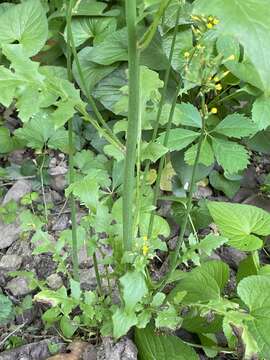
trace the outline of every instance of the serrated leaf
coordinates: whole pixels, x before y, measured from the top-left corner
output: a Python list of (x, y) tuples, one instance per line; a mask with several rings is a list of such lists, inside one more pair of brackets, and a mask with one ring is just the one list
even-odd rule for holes
[(263, 95), (256, 99), (253, 105), (252, 112), (252, 118), (254, 122), (257, 126), (259, 130), (263, 130), (270, 126), (270, 97)]
[(7, 321), (11, 319), (12, 312), (13, 308), (12, 302), (9, 299), (9, 298), (2, 294), (0, 294), (0, 325), (2, 325), (6, 324)]
[(36, 55), (42, 48), (47, 40), (48, 32), (48, 24), (45, 12), (39, 0), (29, 0), (15, 6), (11, 7), (0, 16), (0, 44), (1, 48), (5, 44), (10, 44), (16, 41), (20, 43), (28, 56)]
[(98, 202), (98, 192), (99, 188), (97, 179), (92, 177), (92, 175), (86, 177), (82, 180), (74, 183), (69, 186), (66, 190), (66, 195), (68, 196), (71, 192), (75, 196), (79, 198), (81, 203), (88, 207), (90, 209), (96, 209)]
[(155, 162), (168, 152), (168, 149), (161, 144), (150, 142), (152, 143), (147, 143), (143, 142), (142, 144), (141, 155), (141, 161), (143, 161), (147, 159), (152, 160), (150, 161)]
[(213, 138), (212, 142), (214, 153), (218, 163), (222, 166), (224, 170), (231, 174), (236, 173), (241, 170), (245, 169), (249, 163), (249, 156), (247, 151), (244, 146), (240, 145), (240, 144), (223, 139)]
[(180, 324), (182, 320), (178, 315), (178, 314), (175, 308), (170, 303), (166, 308), (161, 311), (158, 312), (158, 315), (155, 320), (155, 324), (157, 328), (167, 328), (173, 330), (175, 330)]
[(258, 127), (248, 118), (243, 115), (239, 114), (231, 114), (233, 115), (229, 115), (224, 119), (214, 128), (213, 132), (230, 137), (236, 138), (239, 139), (253, 135), (258, 131)]
[[(197, 133), (193, 131), (185, 129), (172, 129), (170, 132), (167, 147), (171, 150), (169, 151), (174, 151), (183, 149), (193, 142), (193, 141), (199, 137), (199, 133)], [(158, 137), (157, 142), (159, 143), (164, 144), (165, 133), (163, 133)]]
[(179, 120), (182, 126), (183, 125), (190, 126), (192, 127), (201, 128), (202, 124), (202, 121), (200, 113), (197, 108), (193, 105), (189, 103), (180, 103), (182, 104), (177, 104), (177, 113), (179, 113)]
[(262, 247), (263, 243), (261, 239), (254, 235), (265, 236), (270, 234), (270, 214), (263, 210), (254, 206), (242, 204), (238, 204), (219, 202), (208, 202), (207, 205), (211, 215), (213, 218), (223, 236), (228, 237), (229, 241), (229, 245), (241, 250), (248, 251), (256, 250)]
[[(204, 138), (201, 148), (199, 159), (199, 163), (204, 164), (202, 165), (208, 166), (212, 165), (214, 162), (214, 154), (211, 146), (207, 138)], [(199, 144), (195, 144), (190, 147), (185, 153), (185, 162), (189, 165), (194, 165), (197, 153), (198, 145)]]
[[(120, 283), (123, 289), (123, 297), (125, 304), (125, 310), (130, 313), (132, 311), (133, 311), (138, 302), (140, 302), (145, 295), (147, 294), (148, 290), (146, 284), (146, 282), (144, 276), (141, 272), (135, 271), (130, 271), (120, 278)], [(134, 284), (136, 284), (136, 287), (134, 287)]]
[(184, 343), (179, 337), (168, 335), (163, 335), (156, 333), (150, 326), (145, 329), (135, 329), (135, 342), (137, 347), (139, 351), (139, 357), (144, 360), (198, 360), (199, 358), (195, 351), (189, 346)]

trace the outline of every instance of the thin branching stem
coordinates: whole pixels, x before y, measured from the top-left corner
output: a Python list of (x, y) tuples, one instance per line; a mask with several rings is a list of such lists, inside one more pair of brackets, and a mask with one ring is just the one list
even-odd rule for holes
[(202, 125), (201, 132), (198, 144), (197, 149), (194, 165), (193, 166), (191, 180), (189, 186), (187, 202), (187, 206), (180, 232), (176, 245), (176, 247), (172, 255), (170, 263), (170, 268), (166, 276), (162, 281), (159, 287), (159, 291), (161, 291), (167, 283), (173, 273), (178, 265), (179, 256), (180, 254), (180, 250), (184, 240), (184, 236), (186, 231), (189, 218), (192, 206), (192, 202), (193, 196), (196, 180), (196, 175), (202, 146), (205, 133), (205, 122), (206, 116), (205, 95), (201, 93), (201, 106), (203, 115), (202, 118)]
[[(79, 276), (78, 253), (77, 228), (76, 215), (76, 207), (75, 200), (73, 194), (70, 194), (71, 221), (72, 225), (72, 249), (73, 271), (73, 276), (76, 281), (79, 281)], [(72, 65), (70, 41), (72, 15), (72, 11), (74, 0), (70, 0), (67, 9), (66, 17), (67, 29), (67, 65), (68, 75), (69, 81), (73, 81), (72, 70)], [(73, 133), (73, 119), (71, 118), (68, 122), (68, 128), (69, 150), (69, 182), (71, 185), (74, 181), (74, 156)]]
[(132, 249), (133, 237), (133, 200), (135, 180), (134, 174), (135, 170), (137, 143), (139, 129), (140, 95), (140, 79), (139, 56), (139, 52), (137, 46), (137, 36), (136, 21), (137, 17), (136, 10), (136, 1), (132, 0), (126, 0), (125, 2), (127, 29), (128, 27), (128, 52), (129, 74), (129, 93), (128, 116), (127, 140), (123, 190), (123, 246), (124, 250), (128, 251)]

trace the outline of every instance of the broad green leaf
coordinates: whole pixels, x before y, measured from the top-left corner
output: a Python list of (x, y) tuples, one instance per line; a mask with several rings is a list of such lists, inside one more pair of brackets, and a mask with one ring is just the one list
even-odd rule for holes
[(73, 319), (72, 320), (68, 317), (64, 316), (62, 316), (59, 323), (61, 331), (66, 338), (71, 338), (79, 327), (80, 322), (79, 321), (79, 316), (77, 316)]
[(270, 40), (268, 34), (270, 30), (270, 24), (269, 20), (270, 16), (269, 0), (262, 0), (259, 2), (256, 0), (247, 0), (244, 2), (241, 0), (226, 0), (226, 3), (222, 0), (196, 0), (194, 5), (193, 12), (195, 14), (205, 14), (217, 16), (220, 20), (220, 22), (216, 28), (216, 34), (229, 34), (235, 36), (243, 46), (247, 56), (255, 66), (261, 80), (263, 91), (270, 92), (270, 75), (269, 71), (270, 63)]
[(13, 307), (12, 303), (9, 299), (9, 298), (2, 294), (0, 294), (0, 325), (3, 325), (7, 323), (9, 319), (10, 320), (11, 320), (12, 310), (13, 312)]
[[(199, 159), (199, 163), (208, 166), (212, 165), (214, 162), (214, 154), (211, 146), (207, 138), (204, 138), (201, 148)], [(199, 144), (195, 144), (190, 147), (185, 153), (185, 162), (189, 165), (194, 165), (197, 153), (198, 145)]]
[[(140, 302), (145, 295), (146, 295), (148, 291), (144, 275), (140, 272), (134, 271), (130, 271), (120, 278), (120, 283), (123, 289), (123, 297), (125, 304), (125, 310), (130, 313), (132, 311), (133, 311), (138, 302)], [(133, 285), (136, 284), (136, 286)]]
[(199, 358), (195, 351), (191, 347), (187, 345), (178, 337), (170, 335), (164, 335), (157, 333), (150, 326), (145, 329), (135, 329), (135, 342), (137, 347), (139, 351), (139, 359), (146, 360), (199, 360)]
[[(95, 42), (99, 42), (116, 30), (116, 20), (113, 18), (105, 18), (83, 17), (78, 18), (74, 18), (71, 25), (75, 46), (77, 47), (81, 45), (86, 41), (94, 37)], [(67, 29), (65, 29), (65, 39), (67, 39)]]
[(141, 155), (141, 161), (143, 161), (147, 159), (152, 160), (150, 161), (155, 162), (164, 155), (168, 152), (168, 149), (161, 144), (150, 142), (152, 143), (147, 143), (143, 142), (142, 144)]
[(105, 40), (99, 44), (91, 48), (91, 51), (89, 51), (89, 61), (97, 63), (101, 65), (110, 65), (116, 62), (123, 61), (128, 61), (127, 42), (127, 28), (122, 29), (117, 31), (112, 32), (109, 36), (107, 36)]
[(181, 324), (182, 320), (178, 315), (178, 314), (175, 308), (170, 304), (166, 306), (168, 307), (158, 312), (158, 315), (155, 320), (155, 324), (157, 328), (167, 328), (173, 330), (174, 330)]
[[(108, 75), (118, 67), (118, 64), (107, 66), (100, 65), (89, 60), (89, 55), (92, 51), (92, 47), (84, 47), (78, 54), (80, 64), (82, 73), (84, 78), (84, 84), (81, 83), (81, 81), (77, 66), (75, 60), (73, 63), (73, 73), (76, 80), (80, 85), (81, 89), (88, 92), (90, 95), (94, 87), (98, 82)], [(84, 89), (84, 87), (85, 86), (88, 88)]]
[[(170, 227), (168, 223), (165, 219), (158, 215), (155, 215), (154, 218), (152, 236), (153, 240), (154, 239), (161, 235), (165, 237), (168, 237), (170, 233)], [(143, 235), (147, 235), (150, 219), (150, 214), (148, 213), (143, 213), (141, 214), (140, 223), (140, 230)]]
[[(73, 17), (80, 16), (104, 16), (108, 14), (108, 16), (112, 16), (113, 14), (103, 13), (103, 12), (106, 8), (106, 3), (100, 1), (90, 0), (81, 0), (83, 1), (78, 1), (73, 8), (72, 13)], [(61, 8), (50, 16), (50, 20), (51, 19), (59, 17), (65, 17), (66, 15), (66, 9), (63, 5)]]
[[(237, 276), (236, 276), (238, 284), (243, 278), (253, 275), (257, 275), (259, 271), (260, 266), (260, 262), (258, 254), (258, 252), (254, 252), (248, 256), (240, 262), (237, 271)], [(259, 274), (262, 275), (264, 274)]]
[[(193, 44), (192, 32), (191, 29), (187, 29), (189, 30), (183, 30), (177, 33), (175, 44), (172, 61), (171, 65), (172, 65), (173, 69), (180, 72), (182, 71), (185, 64), (185, 62), (180, 60), (183, 59), (184, 61), (184, 52), (192, 48)], [(169, 59), (170, 52), (171, 46), (173, 35), (174, 34), (170, 33), (168, 35), (163, 37), (162, 45), (165, 53)]]
[(0, 66), (0, 103), (3, 105), (7, 107), (11, 104), (13, 99), (15, 96), (16, 87), (22, 82), (9, 70), (3, 66)]
[(127, 85), (127, 77), (126, 66), (121, 66), (97, 83), (93, 91), (93, 95), (96, 99), (100, 101), (103, 106), (113, 112), (114, 110), (115, 103), (117, 103), (123, 95), (121, 89)]
[(221, 298), (221, 294), (229, 278), (229, 269), (228, 265), (220, 261), (208, 261), (197, 267), (190, 272), (185, 274), (184, 278), (180, 281), (178, 285), (174, 288), (168, 297), (169, 301), (175, 297), (179, 291), (186, 291), (187, 293), (183, 300), (183, 303), (187, 304), (199, 302), (200, 303), (204, 303), (213, 300), (218, 300)]
[(10, 137), (10, 133), (8, 129), (9, 128), (4, 127), (0, 127), (0, 153), (8, 153), (11, 151), (12, 151), (14, 143), (13, 142), (12, 138)]
[(221, 233), (229, 239), (229, 245), (230, 245), (241, 250), (250, 251), (256, 250), (262, 247), (263, 243), (261, 239), (254, 235), (266, 236), (270, 234), (270, 214), (263, 210), (254, 206), (242, 204), (238, 204), (219, 202), (208, 202), (207, 205), (211, 215), (218, 226)]
[(114, 313), (112, 316), (113, 326), (113, 333), (114, 337), (118, 339), (119, 338), (127, 334), (131, 327), (137, 324), (137, 319), (136, 314), (132, 312), (127, 313), (129, 312), (124, 311), (124, 309), (120, 309), (118, 308)]
[[(167, 146), (170, 150), (170, 151), (174, 151), (183, 149), (193, 142), (193, 141), (199, 137), (199, 133), (197, 133), (193, 131), (185, 129), (179, 129), (181, 128), (177, 129), (173, 129), (170, 131), (169, 138)], [(158, 137), (157, 142), (163, 144), (164, 144), (165, 133), (163, 133)]]
[(223, 192), (230, 199), (234, 197), (237, 192), (240, 188), (240, 181), (233, 181), (229, 180), (221, 174), (215, 170), (210, 173), (209, 178), (210, 183), (215, 189)]
[(16, 42), (20, 43), (28, 56), (36, 55), (42, 48), (47, 40), (48, 32), (48, 25), (45, 12), (39, 0), (29, 0), (15, 6), (11, 7), (0, 16), (0, 44), (1, 48), (5, 44), (10, 44)]
[(266, 130), (258, 132), (256, 135), (249, 139), (248, 139), (245, 141), (249, 149), (266, 154), (270, 154), (269, 141), (270, 143), (270, 129), (266, 129)]
[(262, 95), (256, 99), (253, 105), (252, 112), (252, 118), (254, 122), (257, 126), (259, 130), (263, 130), (270, 126), (270, 97), (268, 97), (264, 95)]
[(231, 114), (233, 115), (229, 115), (216, 126), (213, 131), (219, 134), (239, 139), (253, 135), (258, 131), (258, 127), (248, 118), (240, 114)]
[(238, 285), (237, 290), (239, 296), (244, 303), (248, 306), (250, 313), (254, 318), (254, 320), (247, 323), (248, 327), (250, 331), (257, 343), (259, 347), (260, 351), (260, 355), (265, 358), (269, 357), (270, 349), (269, 332), (270, 310), (270, 276), (253, 275), (243, 279)]
[(247, 151), (245, 147), (235, 142), (232, 142), (224, 139), (216, 138), (212, 138), (212, 142), (214, 153), (218, 163), (222, 166), (224, 170), (231, 174), (236, 173), (241, 170), (245, 169), (249, 163), (249, 156)]

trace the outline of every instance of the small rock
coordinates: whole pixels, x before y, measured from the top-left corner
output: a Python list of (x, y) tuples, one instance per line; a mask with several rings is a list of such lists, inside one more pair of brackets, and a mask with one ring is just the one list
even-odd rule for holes
[(89, 269), (82, 269), (80, 272), (80, 280), (82, 289), (88, 291), (93, 290), (96, 288), (97, 284), (95, 272), (94, 268), (93, 267)]
[(67, 184), (67, 181), (64, 175), (60, 175), (56, 176), (53, 176), (51, 179), (51, 183), (50, 183), (52, 188), (57, 191), (62, 191), (66, 188)]
[(12, 244), (17, 240), (19, 239), (20, 233), (20, 229), (18, 221), (15, 222), (10, 224), (6, 224), (0, 221), (0, 249), (4, 249), (8, 247)]
[(91, 257), (90, 258), (87, 254), (87, 249), (85, 245), (79, 250), (78, 255), (78, 260), (79, 266), (80, 268), (84, 268), (91, 267), (93, 264)]
[(19, 180), (14, 183), (14, 184), (8, 191), (5, 196), (3, 201), (3, 205), (7, 204), (9, 201), (13, 200), (17, 202), (19, 202), (22, 197), (31, 192), (32, 188), (32, 185), (30, 181), (24, 180)]
[(58, 274), (54, 273), (55, 274), (51, 274), (47, 279), (47, 283), (50, 288), (54, 290), (56, 290), (62, 287), (63, 283), (62, 279)]
[(67, 185), (67, 181), (65, 177), (68, 171), (67, 164), (64, 162), (60, 163), (59, 165), (55, 165), (55, 161), (51, 161), (50, 163), (48, 172), (51, 176), (51, 185), (54, 190), (59, 191), (63, 191)]
[(57, 203), (62, 201), (63, 199), (63, 197), (56, 191), (52, 190), (51, 193), (51, 195), (53, 202)]
[(53, 231), (62, 231), (68, 228), (69, 222), (69, 217), (65, 214), (59, 217), (53, 225), (52, 228)]
[(15, 255), (5, 255), (1, 258), (0, 263), (0, 270), (9, 271), (15, 271), (20, 269), (22, 263), (22, 259), (20, 256), (13, 254)]
[(232, 268), (236, 270), (238, 269), (239, 263), (247, 257), (247, 254), (244, 252), (234, 248), (226, 246), (225, 246), (218, 250), (217, 252), (221, 259), (225, 262)]
[(8, 282), (6, 286), (6, 290), (7, 289), (11, 292), (13, 296), (23, 296), (28, 294), (32, 291), (31, 290), (29, 287), (29, 283), (27, 279), (23, 277), (16, 277)]
[(12, 152), (11, 152), (8, 157), (8, 161), (11, 163), (18, 165), (22, 165), (25, 160), (25, 150), (16, 150)]
[(85, 360), (97, 360), (97, 351), (95, 347), (91, 344), (88, 344), (86, 348), (83, 354), (83, 355), (82, 359)]
[(207, 198), (213, 195), (213, 192), (211, 188), (207, 186), (206, 187), (200, 186), (198, 186), (198, 188), (196, 192), (194, 194), (194, 198), (198, 199), (202, 199)]
[(114, 345), (114, 343), (112, 339), (108, 338), (104, 338), (103, 341), (103, 346), (98, 351), (97, 360), (103, 360), (101, 359), (108, 360), (137, 360), (137, 356), (138, 352), (136, 346), (129, 338), (125, 337), (118, 342)]

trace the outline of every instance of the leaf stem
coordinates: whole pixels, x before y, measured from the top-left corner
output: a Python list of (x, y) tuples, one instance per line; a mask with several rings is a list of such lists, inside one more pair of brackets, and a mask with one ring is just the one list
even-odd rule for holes
[(104, 127), (110, 136), (119, 146), (123, 148), (123, 145), (107, 124), (102, 115), (98, 109), (96, 104), (95, 101), (92, 96), (89, 92), (86, 83), (85, 78), (83, 73), (78, 55), (76, 48), (72, 31), (72, 27), (70, 30), (70, 42), (73, 55), (77, 68), (81, 84), (82, 91), (84, 92), (88, 101), (91, 106), (93, 111), (101, 125)]
[(128, 121), (126, 153), (123, 190), (123, 247), (126, 252), (132, 249), (133, 237), (133, 202), (134, 184), (135, 180), (134, 176), (136, 159), (136, 148), (139, 130), (140, 92), (140, 79), (139, 56), (139, 52), (137, 46), (137, 37), (136, 20), (137, 16), (136, 11), (136, 1), (132, 0), (126, 0), (125, 2), (127, 29), (128, 27), (128, 52), (129, 74), (129, 93), (128, 116)]
[(169, 271), (165, 277), (162, 281), (159, 287), (159, 291), (161, 291), (167, 283), (172, 274), (175, 270), (178, 264), (179, 255), (181, 247), (183, 242), (192, 206), (192, 202), (195, 184), (197, 168), (198, 166), (201, 149), (204, 137), (206, 113), (205, 98), (204, 94), (201, 94), (201, 104), (203, 116), (202, 117), (202, 125), (201, 132), (198, 144), (195, 160), (192, 171), (191, 182), (190, 180), (188, 195), (186, 212), (184, 216), (183, 222), (179, 236), (177, 242), (176, 247), (171, 258), (170, 267)]
[[(70, 194), (71, 221), (72, 225), (72, 248), (73, 270), (73, 276), (76, 281), (79, 281), (79, 276), (78, 253), (77, 228), (76, 215), (76, 207), (75, 200), (73, 194)], [(72, 11), (74, 0), (70, 0), (67, 9), (66, 17), (67, 29), (67, 68), (69, 81), (73, 81), (72, 71), (71, 56), (70, 39), (71, 29)], [(69, 184), (72, 184), (74, 181), (74, 159), (73, 136), (73, 120), (72, 118), (68, 120), (68, 128), (69, 150)]]

